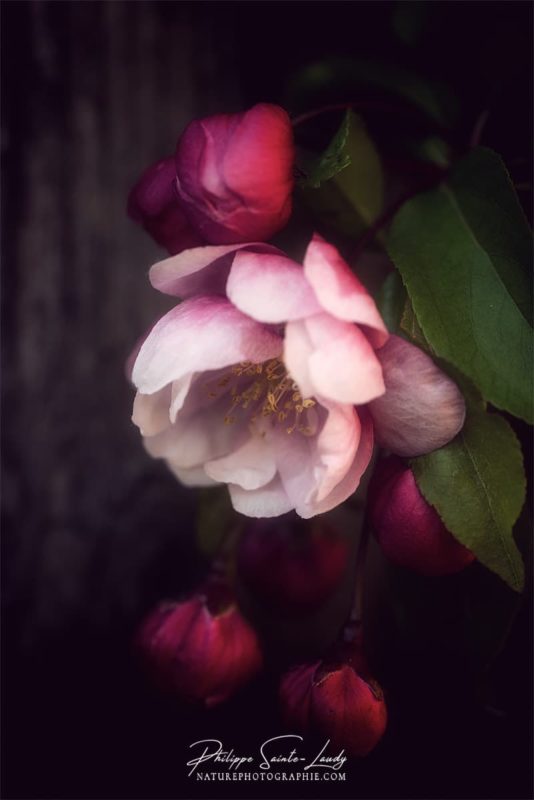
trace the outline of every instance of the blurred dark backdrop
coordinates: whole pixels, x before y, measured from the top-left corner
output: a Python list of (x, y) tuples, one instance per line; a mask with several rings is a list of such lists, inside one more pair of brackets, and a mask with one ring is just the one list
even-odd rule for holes
[[(147, 286), (146, 269), (162, 255), (125, 216), (125, 200), (131, 184), (148, 162), (172, 152), (178, 133), (192, 117), (245, 108), (260, 100), (283, 101), (287, 76), (311, 60), (350, 53), (405, 65), (452, 84), (464, 108), (457, 135), (466, 139), (481, 111), (492, 108), (482, 141), (498, 150), (523, 181), (531, 144), (531, 4), (525, 2), (425, 3), (429, 34), (413, 49), (394, 36), (391, 20), (398, 7), (391, 2), (4, 2), (2, 6), (3, 406), (3, 648), (3, 798), (163, 798), (273, 795), (265, 785), (200, 787), (184, 777), (188, 744), (201, 736), (220, 736), (237, 748), (280, 732), (268, 674), (230, 705), (208, 716), (172, 707), (155, 696), (139, 674), (130, 650), (131, 634), (144, 611), (159, 598), (193, 585), (204, 566), (192, 546), (193, 497), (144, 454), (138, 434), (129, 421), (132, 393), (124, 376), (123, 362), (138, 337), (169, 305)], [(348, 784), (329, 785), (329, 797), (509, 798), (531, 796), (531, 650), (529, 602), (518, 615), (506, 648), (486, 678), (497, 686), (496, 710), (477, 703), (471, 683), (435, 664), (428, 675), (413, 653), (399, 661), (394, 684), (404, 688), (385, 741), (368, 760), (351, 765)], [(292, 796), (324, 796), (324, 790), (303, 784)]]

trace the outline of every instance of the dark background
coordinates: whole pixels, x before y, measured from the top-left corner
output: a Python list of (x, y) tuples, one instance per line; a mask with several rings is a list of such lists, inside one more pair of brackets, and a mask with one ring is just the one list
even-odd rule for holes
[(289, 791), (260, 784), (195, 785), (184, 776), (189, 743), (203, 736), (219, 736), (239, 752), (281, 731), (271, 694), (275, 676), (267, 674), (229, 705), (208, 716), (175, 707), (154, 694), (131, 656), (131, 635), (143, 613), (158, 599), (193, 585), (204, 566), (192, 548), (193, 496), (174, 481), (161, 464), (149, 460), (129, 419), (132, 397), (122, 364), (137, 338), (168, 306), (147, 284), (146, 270), (162, 253), (125, 216), (126, 193), (146, 164), (173, 151), (177, 135), (192, 117), (245, 108), (260, 100), (283, 101), (287, 75), (310, 60), (340, 54), (364, 55), (414, 67), (429, 76), (447, 80), (459, 95), (463, 110), (456, 136), (465, 143), (480, 112), (492, 109), (482, 141), (500, 152), (519, 183), (530, 177), (532, 4), (511, 2), (427, 3), (428, 36), (410, 49), (391, 32), (392, 2), (159, 3), (155, 2), (4, 2), (2, 6), (3, 404), (3, 647), (3, 798), (162, 798), (240, 796), (487, 798), (531, 797), (531, 672), (530, 599), (523, 604), (503, 652), (482, 678), (439, 650), (394, 647), (385, 682), (392, 698), (390, 727), (384, 742), (367, 760), (350, 764), (348, 784), (302, 785)]

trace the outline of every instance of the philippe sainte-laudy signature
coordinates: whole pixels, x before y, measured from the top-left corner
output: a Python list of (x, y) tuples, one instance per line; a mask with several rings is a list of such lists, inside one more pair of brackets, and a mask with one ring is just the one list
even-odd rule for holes
[(221, 765), (223, 769), (228, 770), (239, 771), (244, 768), (257, 768), (267, 771), (287, 765), (292, 765), (303, 771), (320, 768), (330, 770), (340, 770), (348, 760), (343, 749), (337, 755), (329, 752), (330, 739), (328, 739), (318, 753), (311, 760), (303, 756), (298, 752), (296, 740), (302, 742), (304, 737), (294, 734), (287, 734), (271, 738), (263, 742), (255, 755), (239, 755), (233, 749), (225, 750), (222, 741), (210, 738), (199, 740), (191, 744), (190, 748), (195, 750), (197, 755), (186, 763), (190, 768), (189, 777), (201, 766), (206, 763)]

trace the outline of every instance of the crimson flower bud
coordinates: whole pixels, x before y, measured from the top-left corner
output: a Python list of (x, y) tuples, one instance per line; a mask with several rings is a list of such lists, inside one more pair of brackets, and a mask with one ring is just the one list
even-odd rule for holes
[(262, 665), (262, 655), (257, 637), (253, 629), (240, 613), (229, 590), (214, 583), (183, 602), (162, 602), (143, 622), (137, 637), (137, 644), (148, 669), (161, 687), (186, 700), (198, 702), (210, 707), (224, 701), (258, 672)]
[(377, 539), (384, 554), (396, 563), (428, 576), (436, 576), (450, 574), (460, 571), (475, 560), (474, 554), (458, 542), (446, 528), (435, 510), (423, 497), (417, 485), (412, 471), (397, 456), (390, 456), (379, 463), (370, 484), (368, 498), (370, 518)]
[(339, 584), (346, 568), (349, 554), (348, 541), (335, 531), (324, 526), (304, 527), (302, 522), (294, 519), (255, 519), (245, 530), (240, 540), (237, 555), (240, 575), (244, 583), (263, 601), (273, 607), (298, 612), (308, 611), (318, 607), (330, 596)]
[(387, 721), (387, 711), (382, 690), (376, 681), (369, 676), (367, 665), (360, 651), (346, 646), (337, 660), (318, 662), (296, 666), (281, 679), (280, 698), (283, 717), (289, 729), (305, 734), (310, 734), (329, 738), (334, 747), (344, 748), (348, 755), (365, 756), (376, 746), (385, 732)]
[(170, 157), (161, 160), (150, 166), (142, 175), (129, 194), (128, 203), (128, 214), (135, 221), (142, 225), (158, 244), (165, 247), (172, 255), (185, 249), (203, 244), (203, 240), (190, 225), (178, 201), (174, 158)]
[(294, 146), (291, 123), (286, 112), (278, 106), (262, 103), (243, 113), (233, 114), (220, 114), (191, 122), (179, 140), (176, 153), (176, 168), (179, 196), (188, 218), (206, 241), (212, 244), (226, 244), (249, 241), (266, 241), (286, 224), (291, 213), (291, 196), (293, 185)]

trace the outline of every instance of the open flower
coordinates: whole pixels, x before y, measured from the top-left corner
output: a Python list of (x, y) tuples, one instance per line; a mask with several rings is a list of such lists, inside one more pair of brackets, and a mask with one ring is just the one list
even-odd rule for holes
[(292, 205), (294, 150), (292, 129), (288, 114), (279, 106), (261, 103), (246, 112), (235, 114), (219, 114), (191, 122), (179, 139), (175, 156), (157, 162), (145, 171), (130, 193), (127, 212), (136, 221), (143, 225), (156, 241), (174, 254), (201, 243), (224, 244), (269, 239), (288, 222)]
[(155, 289), (186, 299), (156, 323), (141, 346), (131, 374), (138, 391), (132, 412), (150, 455), (165, 459), (178, 478), (188, 485), (227, 483), (235, 510), (253, 517), (277, 516), (294, 508), (305, 519), (334, 508), (355, 491), (372, 455), (374, 430), (384, 446), (417, 455), (445, 444), (460, 430), (464, 417), (464, 402), (457, 388), (420, 349), (389, 335), (372, 299), (333, 246), (314, 235), (301, 266), (273, 248), (259, 244), (196, 248), (154, 265), (149, 276)]

